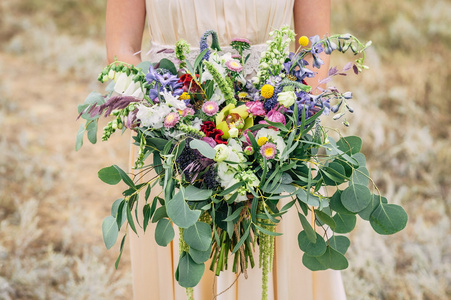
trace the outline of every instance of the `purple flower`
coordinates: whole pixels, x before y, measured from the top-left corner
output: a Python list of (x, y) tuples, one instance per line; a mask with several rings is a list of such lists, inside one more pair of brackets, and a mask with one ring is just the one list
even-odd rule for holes
[(323, 48), (321, 43), (319, 43), (320, 39), (321, 38), (317, 35), (310, 37), (310, 41), (312, 46), (311, 50), (310, 50), (312, 54), (318, 54), (322, 52), (323, 52)]
[[(155, 70), (153, 66), (150, 66), (149, 71), (146, 75), (146, 79), (150, 84), (155, 83), (157, 83), (154, 89), (159, 85), (165, 89), (168, 89), (175, 92), (173, 93), (176, 94), (180, 95), (183, 91), (181, 90), (182, 84), (183, 83), (179, 82), (179, 78), (175, 75), (173, 75), (169, 72), (164, 72), (166, 73), (161, 74), (156, 70)], [(158, 95), (160, 90), (158, 87), (158, 91), (157, 95)], [(156, 97), (151, 97), (151, 99), (152, 99)], [(177, 90), (180, 89), (180, 91)]]

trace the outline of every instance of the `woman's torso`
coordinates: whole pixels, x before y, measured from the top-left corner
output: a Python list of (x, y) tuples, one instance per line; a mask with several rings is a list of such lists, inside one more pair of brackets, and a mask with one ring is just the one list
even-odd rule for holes
[(269, 32), (282, 26), (291, 24), (293, 11), (294, 0), (146, 0), (147, 17), (152, 43), (163, 45), (174, 45), (177, 40), (183, 38), (194, 47), (198, 46), (200, 37), (206, 30), (214, 30), (218, 34), (220, 45), (228, 45), (232, 38), (247, 38), (253, 45), (264, 43), (269, 37)]

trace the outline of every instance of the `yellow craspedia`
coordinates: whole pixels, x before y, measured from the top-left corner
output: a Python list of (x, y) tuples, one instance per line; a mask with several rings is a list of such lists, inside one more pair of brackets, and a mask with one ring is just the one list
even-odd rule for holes
[(300, 40), (298, 41), (300, 45), (304, 47), (308, 45), (309, 43), (309, 38), (306, 36), (302, 36), (298, 39)]
[(263, 146), (264, 144), (268, 142), (268, 139), (265, 137), (260, 137), (257, 142), (257, 143), (259, 146)]
[(264, 98), (268, 99), (272, 97), (274, 93), (274, 87), (268, 84), (265, 84), (261, 89), (261, 94)]
[(190, 99), (190, 95), (188, 93), (184, 92), (179, 96), (179, 100), (188, 100)]

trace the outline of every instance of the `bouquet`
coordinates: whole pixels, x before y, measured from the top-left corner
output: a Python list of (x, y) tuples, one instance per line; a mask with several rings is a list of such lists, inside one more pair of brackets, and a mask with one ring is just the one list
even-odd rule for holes
[[(258, 70), (252, 79), (246, 78), (244, 71), (249, 54), (250, 41), (238, 38), (231, 41), (234, 53), (221, 54), (216, 33), (208, 30), (200, 40), (200, 53), (194, 62), (185, 59), (191, 48), (184, 40), (177, 42), (174, 52), (177, 59), (163, 59), (155, 64), (144, 62), (136, 66), (116, 61), (105, 68), (99, 76), (101, 82), (111, 81), (106, 90), (106, 95), (92, 92), (78, 109), (79, 116), (87, 120), (78, 131), (76, 149), (82, 146), (84, 131), (92, 143), (96, 143), (98, 118), (103, 115), (112, 119), (103, 130), (102, 140), (106, 141), (114, 132), (129, 129), (135, 131), (134, 144), (140, 149), (135, 164), (136, 173), (132, 176), (115, 165), (100, 170), (98, 175), (106, 184), (116, 184), (122, 181), (126, 186), (123, 197), (113, 203), (111, 215), (105, 218), (102, 227), (106, 248), (112, 247), (125, 223), (133, 232), (140, 225), (145, 231), (150, 222), (156, 223), (155, 240), (158, 245), (167, 246), (175, 237), (174, 224), (180, 228), (180, 257), (175, 277), (180, 285), (189, 289), (197, 285), (203, 274), (208, 260), (210, 269), (218, 275), (225, 269), (244, 274), (256, 265), (255, 249), (259, 248), (258, 263), (263, 273), (263, 299), (267, 296), (267, 274), (271, 271), (275, 237), (284, 233), (275, 231), (287, 211), (295, 209), (299, 216), (299, 249), (304, 252), (302, 262), (310, 270), (345, 269), (348, 265), (345, 254), (351, 242), (344, 234), (353, 230), (358, 216), (369, 223), (378, 234), (393, 234), (406, 227), (407, 215), (402, 207), (387, 203), (369, 176), (364, 154), (360, 153), (362, 142), (358, 136), (341, 136), (337, 141), (327, 134), (331, 130), (321, 125), (321, 118), (329, 116), (347, 126), (346, 114), (354, 112), (351, 107), (352, 93), (330, 87), (313, 92), (305, 80), (314, 76), (323, 63), (319, 53), (351, 52), (359, 58), (340, 69), (333, 67), (319, 84), (330, 82), (331, 78), (351, 70), (357, 74), (368, 67), (364, 66), (365, 50), (371, 43), (363, 44), (351, 34), (299, 38), (300, 48), (294, 53), (288, 51), (288, 46), (295, 38), (294, 32), (287, 26), (271, 32), (267, 50), (262, 53)], [(162, 189), (159, 195), (150, 200), (151, 189)], [(146, 201), (143, 210), (138, 210), (137, 201)], [(142, 179), (150, 172), (154, 172), (152, 178)], [(321, 235), (316, 228), (327, 228)], [(138, 224), (138, 214), (142, 214), (142, 222)], [(122, 254), (126, 230), (120, 248)], [(211, 47), (206, 41), (212, 35)]]

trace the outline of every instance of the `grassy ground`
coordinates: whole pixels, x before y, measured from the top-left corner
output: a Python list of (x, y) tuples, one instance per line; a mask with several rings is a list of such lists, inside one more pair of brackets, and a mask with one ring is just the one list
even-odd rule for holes
[[(74, 137), (79, 125), (75, 120), (75, 108), (90, 91), (97, 88), (93, 81), (104, 62), (102, 28), (105, 0), (61, 0), (56, 4), (39, 0), (2, 0), (0, 4), (0, 162), (0, 299), (128, 299), (131, 291), (127, 249), (119, 270), (115, 272), (113, 266), (117, 248), (106, 251), (102, 243), (100, 226), (102, 218), (107, 215), (110, 203), (120, 191), (114, 187), (106, 189), (95, 176), (98, 169), (114, 162), (126, 168), (128, 153), (128, 136), (116, 136), (109, 144), (85, 145), (80, 152), (74, 152)], [(333, 5), (333, 32), (351, 32), (363, 40), (372, 40), (374, 45), (369, 53), (367, 63), (372, 69), (360, 76), (350, 76), (334, 83), (344, 88), (352, 86), (356, 114), (349, 119), (351, 127), (341, 130), (346, 134), (358, 134), (364, 138), (364, 149), (372, 176), (390, 201), (405, 206), (410, 218), (406, 230), (394, 236), (383, 237), (373, 234), (368, 224), (358, 224), (357, 230), (350, 236), (352, 243), (348, 256), (351, 267), (342, 273), (349, 299), (446, 299), (451, 297), (451, 192), (451, 97), (448, 92), (451, 81), (451, 70), (447, 65), (451, 58), (450, 3), (446, 1), (366, 1), (334, 0)], [(331, 63), (343, 65), (347, 58), (341, 58)]]

